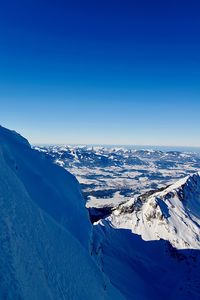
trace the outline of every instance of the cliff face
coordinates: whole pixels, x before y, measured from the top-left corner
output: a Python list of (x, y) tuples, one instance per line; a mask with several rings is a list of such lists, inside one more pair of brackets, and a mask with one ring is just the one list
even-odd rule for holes
[(91, 226), (83, 199), (80, 193), (79, 186), (75, 178), (63, 169), (53, 164), (41, 154), (31, 148), (28, 142), (16, 133), (0, 127), (0, 245), (0, 299), (109, 299), (123, 299), (112, 286), (91, 257), (89, 251), (91, 240)]

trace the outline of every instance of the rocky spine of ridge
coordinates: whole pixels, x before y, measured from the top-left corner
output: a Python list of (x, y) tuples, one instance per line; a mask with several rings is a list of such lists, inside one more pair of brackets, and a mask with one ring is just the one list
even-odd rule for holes
[(200, 242), (199, 238), (200, 234), (200, 177), (198, 172), (182, 179), (171, 185), (158, 191), (151, 191), (143, 195), (136, 197), (125, 204), (123, 204), (116, 209), (110, 217), (111, 222), (117, 227), (131, 229), (133, 233), (140, 234), (145, 240), (164, 239), (169, 241), (175, 248), (192, 248), (196, 249), (200, 248)]

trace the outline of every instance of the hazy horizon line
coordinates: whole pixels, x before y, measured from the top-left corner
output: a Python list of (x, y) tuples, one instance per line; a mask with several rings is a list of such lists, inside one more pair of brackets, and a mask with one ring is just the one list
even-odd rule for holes
[(94, 143), (43, 143), (39, 142), (41, 143), (31, 143), (31, 145), (36, 146), (51, 146), (55, 145), (60, 146), (104, 146), (113, 147), (111, 146), (118, 147), (144, 147), (157, 148), (155, 147), (164, 148), (175, 148), (200, 149), (200, 145), (198, 146), (194, 146), (176, 145), (158, 145), (140, 144), (118, 144), (112, 143), (114, 144)]

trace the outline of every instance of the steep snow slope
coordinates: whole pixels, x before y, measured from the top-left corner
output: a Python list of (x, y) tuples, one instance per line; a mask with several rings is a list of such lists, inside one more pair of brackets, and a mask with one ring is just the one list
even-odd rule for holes
[(134, 294), (137, 300), (178, 300), (176, 299), (184, 300), (189, 299), (196, 300), (200, 300), (200, 276), (199, 272), (200, 262), (200, 177), (198, 173), (192, 175), (180, 180), (176, 183), (156, 193), (149, 193), (136, 198), (121, 206), (108, 218), (95, 224), (95, 228), (94, 253), (101, 262), (103, 266), (104, 271), (109, 277), (112, 283), (125, 295), (126, 299), (131, 300)]
[(109, 276), (111, 283), (119, 289), (128, 300), (136, 299), (139, 300), (186, 300), (190, 299), (195, 300), (200, 300), (200, 275), (199, 271), (200, 265), (200, 251), (191, 249), (178, 250), (172, 247), (168, 241), (161, 240), (149, 241), (145, 241), (139, 236), (126, 229), (115, 229), (107, 219), (98, 223), (95, 227), (95, 235), (94, 252), (103, 267), (104, 272)]
[(16, 133), (0, 127), (0, 246), (0, 299), (24, 299), (35, 300), (46, 299), (124, 299), (100, 270), (90, 255), (88, 249), (91, 242), (91, 228), (76, 179), (64, 170), (57, 166), (52, 164), (36, 151), (32, 150), (26, 140)]
[(139, 196), (125, 204), (120, 206), (110, 218), (110, 220), (115, 227), (129, 229), (133, 232), (141, 235), (144, 240), (156, 240), (163, 239), (169, 241), (172, 245), (178, 249), (184, 249), (188, 248), (195, 249), (200, 249), (200, 178), (199, 173), (196, 173), (180, 180), (162, 191), (153, 194), (149, 196)]
[[(89, 238), (91, 231), (90, 223), (87, 217), (87, 213), (84, 208), (85, 204), (82, 199), (78, 184), (74, 176), (55, 165), (50, 163), (46, 158), (36, 151), (32, 150), (27, 140), (16, 133), (1, 127), (0, 130), (0, 144), (2, 156), (3, 156), (6, 163), (23, 184), (29, 195), (38, 206), (46, 212), (57, 222), (72, 232), (80, 241), (84, 246), (88, 247), (89, 243)], [(81, 219), (81, 222), (76, 221), (78, 215)]]

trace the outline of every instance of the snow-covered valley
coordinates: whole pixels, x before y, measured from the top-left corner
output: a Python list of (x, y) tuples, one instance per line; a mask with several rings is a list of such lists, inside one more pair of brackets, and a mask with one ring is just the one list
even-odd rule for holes
[(102, 146), (97, 147), (81, 146), (67, 146), (52, 145), (48, 146), (36, 146), (34, 147), (57, 164), (65, 168), (75, 175), (80, 183), (83, 194), (87, 202), (87, 207), (115, 207), (119, 204), (127, 201), (138, 195), (154, 190), (165, 187), (175, 182), (182, 177), (192, 174), (200, 170), (200, 152), (189, 152), (149, 150), (110, 147)]

